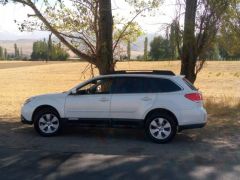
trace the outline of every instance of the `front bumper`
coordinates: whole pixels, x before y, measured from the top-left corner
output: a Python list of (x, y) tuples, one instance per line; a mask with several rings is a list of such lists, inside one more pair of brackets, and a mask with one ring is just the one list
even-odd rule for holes
[(30, 125), (34, 123), (31, 121), (26, 120), (22, 114), (21, 116), (21, 122), (24, 124), (29, 124)]
[(33, 124), (32, 118), (34, 107), (31, 106), (31, 103), (27, 103), (29, 104), (25, 104), (22, 106), (20, 114), (21, 114), (21, 121), (25, 124)]

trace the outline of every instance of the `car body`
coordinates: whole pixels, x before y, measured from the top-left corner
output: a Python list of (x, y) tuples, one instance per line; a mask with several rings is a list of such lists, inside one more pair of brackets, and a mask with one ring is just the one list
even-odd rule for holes
[[(41, 135), (48, 136), (54, 135), (58, 133), (66, 123), (78, 122), (79, 124), (89, 126), (94, 125), (113, 127), (143, 127), (152, 140), (162, 143), (169, 141), (175, 136), (176, 132), (185, 129), (202, 127), (206, 124), (207, 118), (207, 114), (204, 108), (201, 93), (190, 83), (182, 76), (170, 75), (166, 75), (159, 73), (118, 73), (95, 77), (80, 84), (66, 92), (54, 94), (49, 94), (32, 97), (27, 100), (22, 107), (21, 111), (22, 123), (34, 124), (36, 129)], [(155, 138), (146, 125), (149, 120), (148, 127), (153, 127), (153, 132), (157, 131), (162, 135), (166, 132), (159, 122), (168, 126), (171, 130), (172, 135), (168, 138)], [(53, 130), (55, 126), (57, 131), (51, 131), (51, 126), (50, 118), (57, 119), (58, 123), (52, 125)], [(44, 127), (49, 130), (49, 133), (43, 132)], [(155, 123), (151, 124), (151, 122), (155, 117)], [(40, 128), (42, 124), (42, 131)], [(155, 124), (157, 123), (159, 127)]]

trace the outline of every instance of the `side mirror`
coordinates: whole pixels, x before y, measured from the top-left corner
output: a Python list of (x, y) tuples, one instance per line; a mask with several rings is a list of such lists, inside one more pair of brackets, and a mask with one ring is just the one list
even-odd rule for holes
[(72, 95), (76, 95), (77, 92), (76, 89), (72, 89), (70, 94)]

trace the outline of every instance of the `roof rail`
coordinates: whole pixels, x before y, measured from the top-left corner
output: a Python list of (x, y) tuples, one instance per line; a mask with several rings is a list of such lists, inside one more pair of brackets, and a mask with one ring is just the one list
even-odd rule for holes
[(167, 70), (121, 70), (119, 71), (115, 71), (114, 74), (148, 74), (163, 75), (170, 75), (174, 76), (175, 74), (174, 72)]

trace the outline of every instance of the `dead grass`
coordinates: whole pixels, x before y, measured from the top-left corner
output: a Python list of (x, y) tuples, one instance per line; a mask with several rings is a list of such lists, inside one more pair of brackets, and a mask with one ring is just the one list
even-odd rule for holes
[(240, 115), (240, 103), (239, 99), (238, 99), (231, 97), (220, 97), (222, 98), (214, 97), (207, 97), (204, 104), (209, 114), (210, 114), (213, 116), (218, 117), (227, 116), (236, 117)]
[(46, 63), (45, 61), (0, 61), (0, 69), (18, 68), (21, 67), (33, 66), (42, 65), (57, 64), (61, 63), (65, 63), (67, 62), (59, 61), (51, 61)]
[[(57, 92), (61, 92), (69, 89), (84, 80), (88, 79), (90, 74), (88, 72), (84, 75), (81, 73), (88, 63), (83, 62), (62, 62), (60, 63), (56, 62), (45, 65), (33, 64), (37, 62), (28, 62), (27, 66), (23, 65), (24, 62), (11, 62), (11, 64), (5, 64), (8, 62), (0, 62), (0, 113), (0, 117), (18, 117), (20, 113), (20, 108), (25, 99), (31, 96), (46, 93)], [(239, 78), (240, 74), (240, 62), (208, 62), (198, 76), (196, 83), (197, 88), (201, 90), (206, 101), (206, 106), (209, 113), (217, 115), (238, 114), (240, 107), (240, 82)], [(172, 70), (176, 73), (179, 73), (180, 61), (146, 62), (132, 61), (134, 62), (119, 62), (116, 66), (117, 70), (128, 69), (133, 69), (137, 70), (146, 69), (151, 69), (155, 70), (162, 69), (168, 69)], [(1, 70), (1, 66), (9, 67)]]

